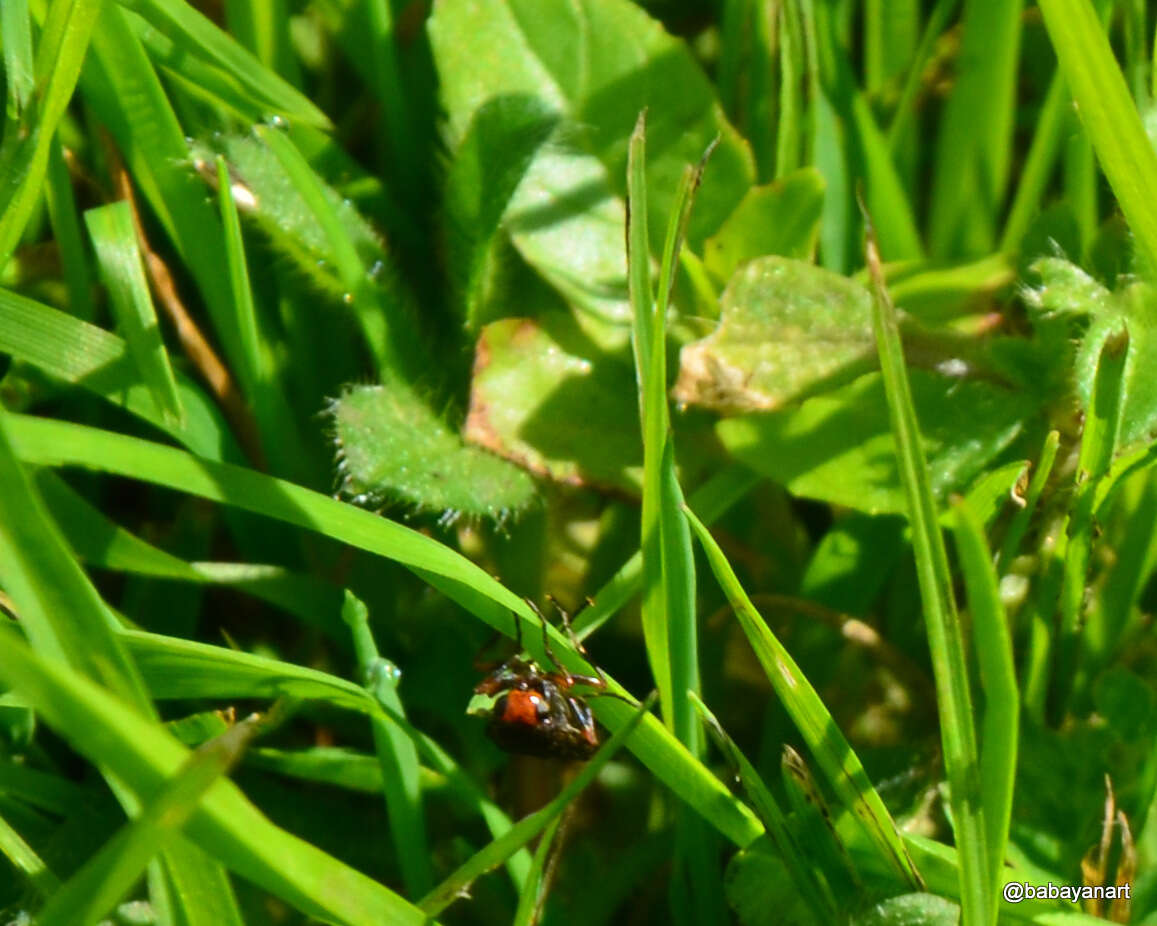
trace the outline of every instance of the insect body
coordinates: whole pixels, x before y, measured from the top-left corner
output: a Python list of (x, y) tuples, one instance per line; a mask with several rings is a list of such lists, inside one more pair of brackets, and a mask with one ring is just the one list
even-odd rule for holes
[[(545, 618), (534, 604), (527, 601), (542, 622), (544, 651), (558, 671), (546, 671), (533, 659), (517, 654), (502, 664), (476, 686), (475, 695), (497, 696), (489, 710), (487, 733), (496, 744), (506, 751), (539, 757), (584, 760), (593, 755), (600, 743), (594, 718), (589, 706), (576, 688), (585, 687), (601, 693), (606, 686), (604, 678), (569, 674), (562, 668), (549, 645)], [(570, 632), (569, 615), (551, 599), (562, 616), (565, 628)], [(521, 650), (521, 624), (516, 617), (516, 640)]]

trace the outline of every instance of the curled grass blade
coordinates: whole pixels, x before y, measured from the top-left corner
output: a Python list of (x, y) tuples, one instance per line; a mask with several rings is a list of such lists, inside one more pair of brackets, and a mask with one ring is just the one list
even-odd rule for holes
[(957, 845), (961, 855), (961, 894), (964, 926), (990, 922), (989, 903), (990, 868), (986, 850), (987, 834), (980, 797), (979, 759), (967, 663), (946, 552), (906, 370), (896, 312), (885, 287), (878, 254), (869, 227), (867, 261), (873, 284), (872, 315), (900, 474), (907, 501), (910, 528), (938, 696), (937, 700)]
[(921, 890), (922, 881), (906, 852), (892, 819), (854, 751), (840, 730), (818, 694), (751, 602), (722, 551), (705, 526), (689, 509), (685, 509), (688, 520), (771, 685), (821, 768), (829, 785), (864, 828), (877, 850), (911, 887)]

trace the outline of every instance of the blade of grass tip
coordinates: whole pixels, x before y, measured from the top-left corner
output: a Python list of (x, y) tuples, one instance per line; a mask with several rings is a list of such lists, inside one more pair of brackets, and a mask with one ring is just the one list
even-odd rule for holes
[(794, 836), (786, 815), (756, 770), (698, 695), (692, 693), (689, 697), (736, 776), (740, 784), (766, 829), (768, 836), (788, 870), (792, 881), (807, 898), (813, 911), (831, 921), (838, 918), (834, 901), (827, 886), (817, 875)]
[(685, 513), (713, 571), (773, 688), (815, 758), (833, 790), (858, 819), (884, 859), (917, 891), (924, 887), (900, 839), (895, 824), (855, 753), (812, 685), (763, 619), (747, 595), (722, 551), (708, 530), (689, 508)]
[(650, 374), (644, 399), (647, 419), (644, 423), (644, 505), (648, 489), (655, 489), (655, 467), (658, 471), (658, 517), (661, 545), (664, 612), (668, 633), (672, 694), (672, 722), (675, 735), (696, 755), (700, 748), (699, 728), (686, 693), (699, 690), (698, 646), (694, 565), (690, 532), (681, 511), (685, 500), (678, 482), (667, 392), (666, 341), (666, 318), (677, 265), (693, 205), (707, 163), (718, 142), (718, 137), (710, 143), (696, 166), (685, 167), (669, 218), (661, 264), (652, 335)]
[(1076, 497), (1069, 522), (1060, 600), (1061, 623), (1050, 705), (1054, 721), (1062, 717), (1072, 691), (1079, 663), (1081, 628), (1095, 522), (1097, 487), (1108, 471), (1115, 451), (1124, 390), (1124, 374), (1129, 351), (1129, 331), (1123, 327), (1105, 338), (1098, 358), (1089, 405), (1086, 411), (1078, 463)]
[(138, 245), (129, 204), (123, 201), (85, 211), (85, 218), (109, 296), (114, 315), (125, 336), (129, 351), (143, 379), (149, 386), (157, 405), (176, 428), (183, 426), (184, 416), (171, 363), (161, 336)]
[(963, 500), (957, 499), (954, 505), (954, 536), (972, 619), (974, 646), (985, 703), (981, 729), (981, 791), (987, 835), (987, 854), (990, 864), (989, 922), (996, 922), (1000, 893), (1004, 883), (1003, 862), (1008, 837), (1016, 773), (1020, 704), (1010, 631), (1000, 596), (997, 576), (981, 525)]
[(1059, 431), (1053, 430), (1047, 434), (1027, 489), (1022, 499), (1024, 503), (1015, 514), (1010, 523), (996, 561), (1001, 572), (1007, 572), (1019, 549), (1027, 528), (1052, 471), (1059, 447)]
[(869, 217), (865, 211), (867, 265), (872, 279), (872, 315), (900, 475), (908, 501), (909, 520), (937, 692), (943, 747), (959, 856), (964, 926), (988, 923), (990, 871), (980, 791), (979, 759), (968, 670), (945, 547), (907, 376), (896, 312), (887, 292)]
[(502, 837), (493, 841), (473, 856), (419, 902), (418, 906), (430, 916), (437, 916), (464, 893), (473, 881), (499, 864), (545, 829), (589, 784), (625, 742), (654, 704), (655, 695), (650, 695), (633, 713), (632, 718), (611, 737), (549, 804), (520, 820)]
[(1157, 188), (1157, 158), (1095, 9), (1088, 0), (1041, 0), (1039, 6), (1060, 65), (1100, 164), (1150, 270), (1157, 267), (1157, 204), (1151, 192)]
[[(650, 364), (644, 395), (644, 508), (656, 491), (657, 526), (660, 537), (662, 604), (669, 649), (671, 697), (670, 728), (695, 757), (703, 750), (700, 725), (687, 695), (700, 690), (694, 561), (689, 527), (681, 512), (685, 502), (677, 476), (667, 390), (666, 343), (666, 317), (677, 264), (695, 196), (707, 162), (716, 145), (716, 138), (707, 148), (696, 167), (686, 166), (670, 213), (665, 237), (651, 339)], [(674, 907), (696, 922), (712, 922), (726, 906), (719, 870), (712, 857), (715, 851), (712, 835), (704, 831), (705, 821), (682, 808), (676, 827), (670, 899)]]
[(235, 764), (249, 743), (260, 731), (261, 717), (253, 715), (196, 750), (162, 790), (146, 804), (139, 815), (122, 829), (54, 894), (37, 916), (37, 923), (43, 926), (67, 926), (71, 924), (95, 922), (105, 915), (127, 894), (157, 851), (176, 837), (197, 807), (204, 793)]
[(664, 722), (673, 729), (674, 713), (670, 643), (667, 616), (667, 588), (664, 580), (661, 494), (661, 464), (666, 435), (662, 412), (666, 407), (665, 384), (661, 384), (660, 409), (656, 408), (654, 379), (656, 372), (651, 353), (664, 351), (656, 336), (657, 321), (651, 281), (645, 167), (645, 110), (640, 114), (630, 139), (628, 158), (627, 249), (629, 294), (633, 312), (633, 338), (639, 395), (640, 418), (644, 437), (644, 478), (641, 521), (643, 567), (642, 618), (645, 644), (651, 670), (660, 694), (661, 712)]
[[(390, 830), (396, 855), (408, 894), (415, 897), (424, 895), (433, 885), (419, 778), (420, 769), (415, 745), (402, 729), (384, 717), (371, 717), (371, 726), (376, 751), (382, 770), (383, 787)], [(405, 712), (397, 688), (400, 672), (393, 664), (381, 658), (369, 626), (368, 609), (352, 592), (346, 590), (341, 616), (351, 630), (360, 673), (367, 689), (379, 703), (404, 718)]]
[[(102, 7), (102, 0), (58, 0), (50, 6), (35, 58), (35, 85), (39, 90), (39, 105), (23, 110), (20, 131), (5, 132), (5, 143), (11, 138), (17, 140), (0, 148), (0, 203), (4, 204), (0, 217), (0, 270), (6, 265), (23, 232), (40, 196), (47, 167), (49, 151), (58, 125), (72, 97), (93, 29)], [(8, 33), (4, 32), (7, 50)]]

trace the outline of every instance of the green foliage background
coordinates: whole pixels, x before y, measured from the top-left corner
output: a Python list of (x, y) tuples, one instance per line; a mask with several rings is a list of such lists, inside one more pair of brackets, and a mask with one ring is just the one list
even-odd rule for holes
[[(1157, 560), (1157, 355), (1154, 10), (1135, 0), (780, 0), (385, 0), (195, 4), (177, 0), (2, 0), (4, 126), (0, 147), (0, 809), (0, 913), (3, 922), (156, 924), (459, 922), (1028, 923), (1157, 922), (1157, 693), (1152, 618)], [(510, 654), (498, 631), (551, 671), (607, 674), (608, 696), (580, 687), (603, 726), (604, 747), (584, 766), (505, 755), (488, 741), (472, 693), (488, 659)], [(1001, 899), (1007, 883), (1129, 887), (1130, 902)], [(541, 627), (530, 605), (551, 595), (574, 610), (576, 637)]]

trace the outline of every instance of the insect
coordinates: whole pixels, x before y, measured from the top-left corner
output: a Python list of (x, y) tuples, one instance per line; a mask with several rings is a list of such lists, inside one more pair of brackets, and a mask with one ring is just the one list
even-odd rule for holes
[[(543, 647), (547, 657), (558, 671), (546, 671), (534, 659), (522, 654), (521, 621), (515, 618), (517, 653), (489, 674), (474, 689), (476, 695), (497, 696), (488, 710), (487, 734), (504, 751), (538, 757), (586, 760), (599, 748), (600, 741), (591, 709), (576, 688), (592, 689), (595, 694), (613, 697), (622, 697), (605, 691), (606, 681), (600, 669), (594, 667), (597, 677), (571, 674), (564, 669), (550, 648), (546, 618), (532, 601), (526, 600), (542, 624)], [(570, 617), (553, 597), (547, 596), (562, 617), (564, 627), (579, 651), (586, 653), (570, 628)]]

